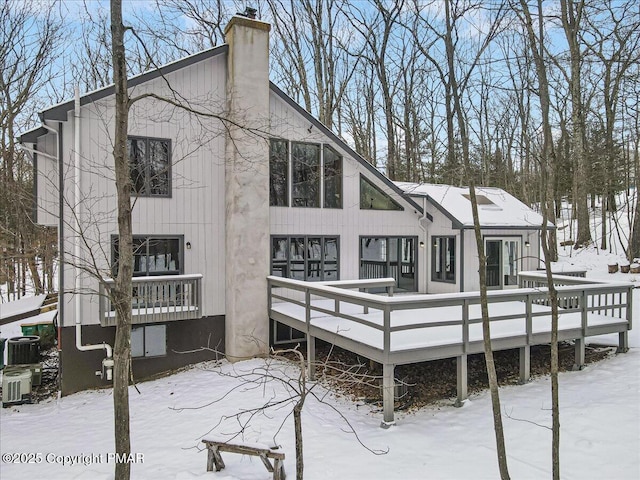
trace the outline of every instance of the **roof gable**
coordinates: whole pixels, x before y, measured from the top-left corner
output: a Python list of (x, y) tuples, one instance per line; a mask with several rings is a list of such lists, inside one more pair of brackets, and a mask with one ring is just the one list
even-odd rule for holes
[[(128, 78), (127, 83), (128, 88), (136, 86), (187, 67), (215, 56), (228, 53), (228, 45), (224, 44), (197, 53), (135, 76)], [(68, 112), (74, 108), (74, 100), (69, 100), (52, 106), (47, 109), (40, 112), (40, 117), (41, 121), (49, 120), (66, 121)], [(115, 94), (115, 85), (113, 84), (106, 87), (90, 92), (86, 93), (80, 97), (80, 102), (81, 106), (91, 103), (111, 95)]]
[(393, 191), (397, 193), (404, 201), (409, 203), (416, 211), (423, 213), (423, 208), (407, 195), (405, 191), (397, 186), (396, 184), (383, 174), (359, 154), (351, 148), (348, 144), (291, 98), (272, 82), (270, 82), (270, 89), (275, 94), (312, 124), (326, 136), (338, 145), (360, 164), (366, 168), (366, 170), (381, 181)]

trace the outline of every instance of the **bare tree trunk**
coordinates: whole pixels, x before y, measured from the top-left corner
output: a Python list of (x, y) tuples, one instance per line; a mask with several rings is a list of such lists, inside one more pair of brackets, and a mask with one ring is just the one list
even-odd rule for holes
[(569, 84), (572, 108), (571, 115), (571, 124), (572, 136), (571, 141), (573, 158), (575, 167), (574, 178), (574, 196), (573, 200), (577, 219), (577, 230), (575, 248), (579, 248), (591, 242), (591, 237), (589, 221), (589, 212), (587, 204), (587, 185), (585, 143), (585, 116), (582, 96), (581, 75), (582, 54), (580, 48), (578, 32), (584, 7), (584, 0), (561, 0), (561, 19), (566, 38), (569, 45), (570, 59), (570, 72)]
[(549, 246), (551, 241), (556, 242), (555, 236), (551, 238), (547, 225), (549, 214), (554, 214), (553, 201), (554, 182), (552, 173), (555, 156), (551, 126), (549, 117), (550, 99), (546, 68), (543, 55), (544, 21), (542, 17), (542, 0), (538, 0), (538, 36), (534, 33), (531, 15), (526, 0), (520, 0), (523, 18), (533, 56), (535, 61), (539, 85), (538, 92), (540, 99), (543, 127), (543, 147), (541, 163), (542, 184), (541, 199), (543, 215), (542, 234), (542, 247), (545, 258), (545, 266), (552, 311), (551, 346), (552, 411), (552, 471), (554, 480), (560, 480), (560, 465), (559, 449), (560, 433), (559, 410), (558, 359), (558, 303), (557, 292), (554, 285), (551, 269), (552, 253)]
[[(501, 479), (505, 480), (510, 478), (508, 469), (497, 377), (491, 343), (486, 280), (486, 257), (478, 212), (478, 205), (475, 190), (475, 182), (470, 163), (469, 140), (463, 112), (461, 99), (454, 67), (454, 45), (452, 37), (453, 24), (451, 13), (451, 0), (444, 1), (446, 22), (445, 43), (454, 109), (458, 124), (462, 149), (463, 160), (469, 185), (469, 189), (474, 223), (474, 228), (479, 261), (480, 289), (480, 296), (482, 316), (483, 344), (490, 389), (499, 469)], [(490, 41), (491, 36), (487, 36), (486, 42)]]
[[(130, 170), (127, 152), (127, 138), (129, 101), (127, 89), (127, 76), (124, 37), (125, 28), (122, 19), (122, 0), (111, 0), (111, 16), (112, 52), (115, 88), (115, 128), (113, 150), (117, 196), (119, 246), (118, 271), (112, 291), (112, 296), (116, 313), (116, 334), (114, 350), (114, 384), (113, 389), (114, 403), (115, 453), (128, 459), (131, 452), (128, 390), (131, 359), (130, 355), (133, 257), (131, 207), (131, 185)], [(129, 480), (131, 464), (127, 461), (115, 463), (115, 480)]]

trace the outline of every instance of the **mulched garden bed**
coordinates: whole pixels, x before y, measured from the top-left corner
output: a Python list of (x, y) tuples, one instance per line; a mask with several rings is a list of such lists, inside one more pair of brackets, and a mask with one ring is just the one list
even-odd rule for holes
[[(318, 378), (328, 382), (336, 392), (357, 400), (382, 407), (382, 394), (381, 389), (382, 365), (370, 361), (353, 353), (317, 340), (316, 356), (317, 362), (316, 371)], [(395, 376), (402, 384), (397, 390), (396, 410), (412, 410), (423, 406), (454, 402), (456, 395), (456, 359), (452, 358), (421, 363), (396, 366)], [(519, 384), (519, 349), (493, 352), (498, 379), (500, 386)], [(470, 395), (488, 388), (488, 382), (484, 354), (477, 354), (468, 356), (468, 389)], [(531, 377), (550, 374), (550, 345), (531, 346)], [(559, 343), (559, 371), (570, 371), (574, 364), (575, 347), (572, 343), (563, 342)], [(592, 345), (585, 348), (585, 359), (587, 364), (602, 360), (615, 352), (615, 347), (599, 346)]]

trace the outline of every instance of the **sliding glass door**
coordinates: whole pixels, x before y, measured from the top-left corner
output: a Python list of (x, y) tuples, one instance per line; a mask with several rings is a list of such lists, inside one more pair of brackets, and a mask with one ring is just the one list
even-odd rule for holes
[(487, 288), (494, 289), (515, 288), (519, 285), (517, 277), (519, 270), (519, 265), (521, 261), (520, 254), (520, 249), (521, 239), (517, 237), (505, 238), (485, 238), (486, 267), (486, 278)]
[(396, 288), (401, 291), (417, 291), (416, 259), (417, 255), (417, 237), (361, 237), (360, 244), (360, 279), (384, 278), (389, 277), (396, 279)]

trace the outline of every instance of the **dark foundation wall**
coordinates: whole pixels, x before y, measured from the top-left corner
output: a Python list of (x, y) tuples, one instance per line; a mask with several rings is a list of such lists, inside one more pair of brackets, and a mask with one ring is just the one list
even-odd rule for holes
[[(166, 322), (167, 352), (166, 356), (146, 358), (132, 358), (134, 380), (141, 380), (160, 373), (167, 372), (188, 365), (217, 358), (216, 353), (206, 350), (194, 352), (204, 346), (224, 352), (224, 341), (225, 324), (224, 315), (193, 320)], [(63, 396), (91, 388), (110, 386), (113, 383), (101, 378), (94, 373), (102, 369), (102, 361), (105, 357), (105, 350), (80, 351), (76, 348), (75, 327), (63, 327), (61, 331), (61, 349), (60, 356), (61, 390)], [(82, 326), (82, 345), (107, 343), (113, 346), (115, 337), (115, 327), (102, 327), (98, 325)]]

